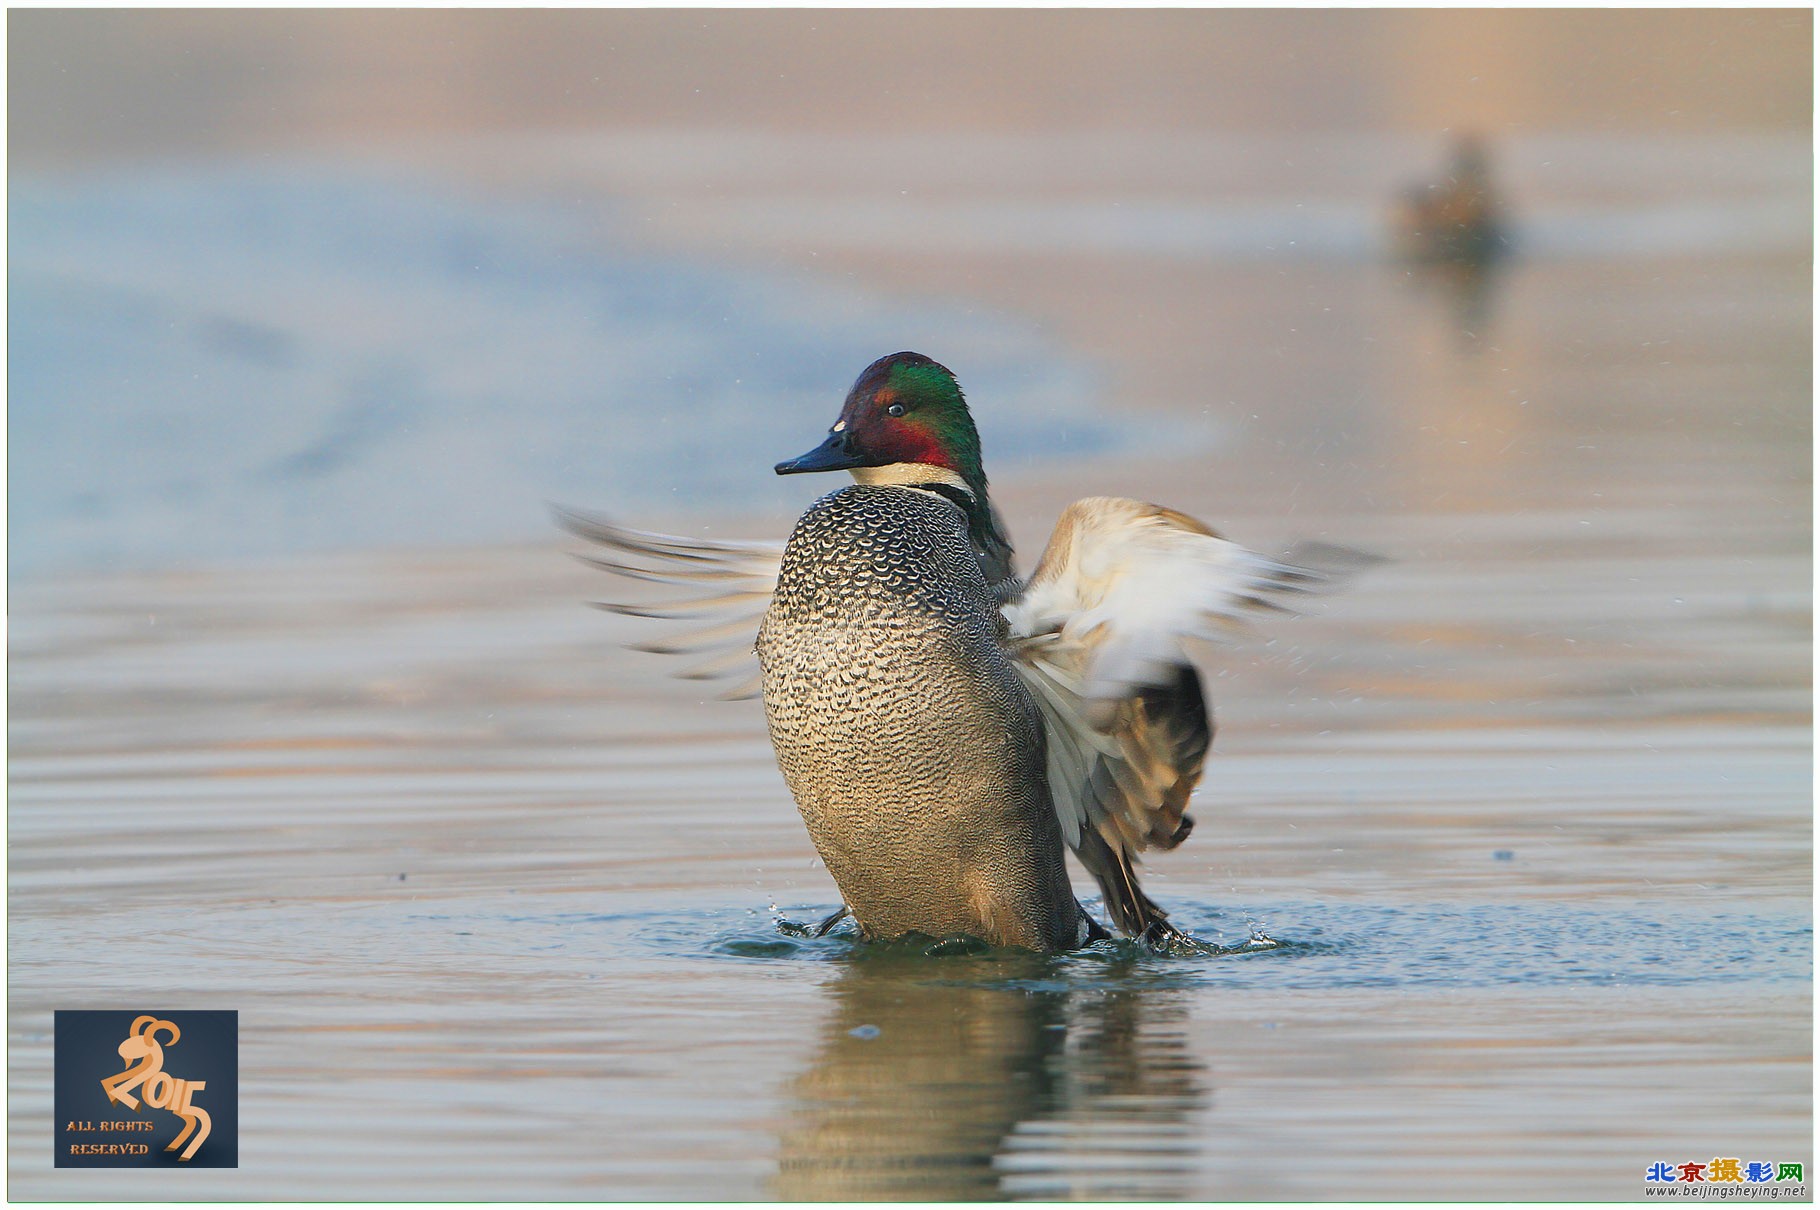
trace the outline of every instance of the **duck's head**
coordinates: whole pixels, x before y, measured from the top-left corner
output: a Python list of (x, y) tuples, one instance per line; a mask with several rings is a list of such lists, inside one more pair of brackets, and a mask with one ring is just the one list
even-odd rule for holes
[(779, 475), (817, 471), (848, 470), (862, 483), (948, 482), (965, 488), (983, 501), (986, 491), (978, 434), (955, 375), (937, 361), (915, 352), (898, 352), (873, 362), (857, 379), (825, 441), (807, 454), (778, 464), (775, 469)]

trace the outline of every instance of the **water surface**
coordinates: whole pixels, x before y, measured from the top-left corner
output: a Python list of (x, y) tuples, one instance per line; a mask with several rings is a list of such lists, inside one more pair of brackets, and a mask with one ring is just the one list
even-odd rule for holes
[[(205, 324), (212, 300), (149, 365), (168, 388), (197, 348), (220, 373), (189, 414), (210, 437), (180, 459), (209, 491), (163, 493), (130, 425), (14, 394), (15, 513), (45, 527), (9, 585), (10, 1194), (17, 1197), (620, 1198), (1634, 1198), (1649, 1164), (1727, 1156), (1811, 1163), (1811, 282), (1802, 238), (1729, 243), (1738, 214), (1782, 216), (1805, 160), (1771, 139), (1727, 152), (1690, 142), (1674, 181), (1723, 164), (1695, 244), (1639, 237), (1599, 254), (1557, 240), (1472, 288), (1408, 275), (1354, 245), (1288, 258), (1120, 248), (1104, 209), (1035, 206), (1021, 244), (980, 250), (1012, 203), (990, 181), (944, 247), (861, 197), (830, 244), (732, 198), (668, 225), (655, 263), (691, 265), (666, 306), (614, 308), (665, 273), (509, 240), (484, 292), (418, 246), (398, 327), (348, 322), (362, 258), (272, 254), (271, 271), (322, 290), (300, 344), (236, 326), (283, 291)], [(1155, 957), (1112, 942), (1072, 956), (879, 951), (791, 932), (835, 903), (772, 761), (756, 706), (714, 702), (623, 644), (650, 634), (580, 604), (609, 590), (552, 533), (489, 546), (458, 517), (542, 507), (499, 432), (562, 442), (588, 414), (588, 395), (564, 372), (548, 415), (504, 397), (515, 365), (580, 356), (573, 325), (538, 340), (539, 299), (598, 287), (603, 344), (655, 342), (618, 383), (657, 384), (672, 353), (709, 350), (652, 413), (666, 426), (720, 413), (730, 348), (806, 317), (831, 323), (759, 397), (801, 405), (802, 420), (743, 414), (710, 453), (658, 430), (594, 465), (575, 445), (571, 504), (613, 507), (720, 536), (781, 535), (807, 495), (773, 500), (769, 464), (814, 443), (851, 375), (896, 338), (833, 371), (846, 291), (797, 293), (803, 255), (897, 298), (867, 320), (933, 313), (980, 366), (975, 406), (1032, 432), (986, 449), (996, 493), (1028, 555), (1067, 498), (1098, 491), (1165, 500), (1264, 550), (1322, 537), (1387, 557), (1347, 593), (1206, 664), (1221, 726), (1190, 844), (1147, 863), (1149, 892), (1226, 955)], [(138, 1177), (50, 1168), (50, 1013), (147, 1001), (241, 1011), (240, 1169)], [(13, 266), (42, 387), (58, 340), (150, 329), (177, 283), (226, 294), (220, 269), (122, 284), (159, 250), (141, 230), (89, 256), (70, 216), (22, 209)], [(329, 383), (368, 337), (408, 349), (430, 328), (438, 340), (369, 385), (390, 402), (343, 431)], [(473, 187), (418, 183), (413, 193), (358, 189), (337, 208), (394, 233)], [(1166, 142), (1062, 182), (1197, 187)], [(1044, 424), (1054, 384), (1063, 416), (1177, 435), (1170, 447), (1069, 446)], [(235, 386), (265, 375), (310, 407), (237, 443)], [(1657, 162), (1635, 149), (1582, 159), (1543, 217), (1567, 226), (1617, 163)], [(692, 326), (704, 299), (803, 309), (709, 340)], [(1344, 236), (1374, 193), (1310, 228), (1299, 184), (1261, 193), (1282, 226)], [(458, 361), (484, 374), (432, 391), (464, 314), (502, 342)], [(731, 494), (683, 501), (650, 486), (682, 463)], [(76, 306), (82, 273), (151, 309)], [(1052, 169), (1064, 157), (1041, 139), (1000, 153)], [(510, 204), (494, 196), (455, 225), (488, 231)], [(1643, 184), (1599, 204), (1656, 218)]]

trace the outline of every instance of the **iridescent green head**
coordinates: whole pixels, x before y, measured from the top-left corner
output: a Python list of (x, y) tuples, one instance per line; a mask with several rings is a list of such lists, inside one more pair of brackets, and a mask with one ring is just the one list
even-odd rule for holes
[(978, 434), (957, 379), (947, 368), (927, 356), (905, 351), (879, 359), (859, 375), (826, 441), (814, 451), (776, 466), (777, 474), (892, 466), (900, 464), (931, 466), (960, 476), (979, 499), (985, 498), (986, 486)]

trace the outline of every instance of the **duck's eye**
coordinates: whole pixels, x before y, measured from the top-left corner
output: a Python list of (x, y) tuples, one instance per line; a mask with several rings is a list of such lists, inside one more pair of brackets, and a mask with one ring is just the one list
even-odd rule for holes
[(901, 403), (893, 403), (887, 407), (886, 411), (889, 416), (896, 417), (904, 416), (906, 409)]

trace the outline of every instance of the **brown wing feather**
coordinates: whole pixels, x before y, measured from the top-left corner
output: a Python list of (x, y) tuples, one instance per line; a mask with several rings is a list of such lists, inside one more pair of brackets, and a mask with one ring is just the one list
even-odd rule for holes
[(1122, 703), (1112, 730), (1129, 762), (1146, 764), (1145, 783), (1160, 787), (1160, 798), (1141, 813), (1145, 827), (1139, 848), (1173, 849), (1186, 839), (1194, 824), (1186, 812), (1189, 799), (1200, 779), (1213, 733), (1213, 723), (1202, 692), (1199, 673), (1190, 665), (1177, 666), (1173, 683), (1165, 686), (1144, 686)]

